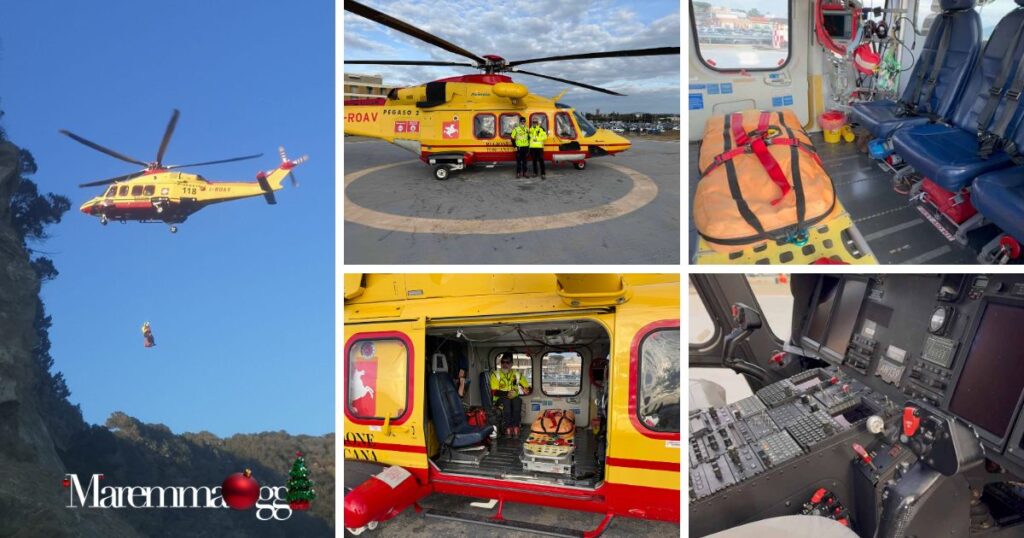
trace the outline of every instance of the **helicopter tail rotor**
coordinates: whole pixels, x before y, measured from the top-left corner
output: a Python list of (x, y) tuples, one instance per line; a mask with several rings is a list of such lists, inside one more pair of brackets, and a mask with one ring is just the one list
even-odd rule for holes
[(289, 160), (283, 146), (280, 146), (278, 149), (282, 162), (281, 168), (289, 171), (287, 176), (293, 187), (297, 187), (299, 184), (294, 174), (291, 170), (295, 167), (305, 162), (309, 159), (309, 155), (304, 155), (294, 160)]

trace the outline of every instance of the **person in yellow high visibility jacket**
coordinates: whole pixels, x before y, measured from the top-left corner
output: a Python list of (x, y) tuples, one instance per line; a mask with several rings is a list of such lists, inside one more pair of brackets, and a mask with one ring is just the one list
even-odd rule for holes
[(144, 347), (148, 348), (155, 346), (155, 341), (151, 329), (150, 324), (147, 320), (143, 325), (141, 329), (142, 333), (144, 337)]
[(516, 149), (516, 177), (526, 177), (528, 170), (528, 159), (530, 136), (525, 117), (520, 116), (518, 125), (511, 131), (510, 136)]
[(512, 370), (513, 352), (504, 352), (499, 357), (500, 370), (491, 372), (489, 382), (494, 405), (501, 404), (505, 427), (505, 435), (511, 437), (519, 437), (520, 431), (522, 402), (520, 396), (520, 388), (523, 394), (530, 394), (532, 390), (528, 382), (518, 371)]
[(533, 125), (530, 129), (529, 146), (533, 164), (533, 177), (536, 177), (538, 173), (538, 164), (539, 162), (540, 175), (542, 179), (545, 178), (544, 147), (548, 135), (546, 131), (541, 125), (540, 118), (538, 117), (533, 119)]

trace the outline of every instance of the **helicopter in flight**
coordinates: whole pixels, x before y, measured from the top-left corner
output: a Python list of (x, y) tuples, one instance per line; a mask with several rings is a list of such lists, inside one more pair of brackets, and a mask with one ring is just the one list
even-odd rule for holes
[(346, 65), (383, 65), (472, 67), (484, 73), (450, 77), (411, 87), (394, 89), (384, 98), (345, 100), (344, 134), (381, 139), (414, 153), (423, 162), (434, 167), (435, 179), (447, 180), (451, 173), (471, 165), (516, 161), (511, 132), (523, 117), (532, 126), (536, 119), (549, 135), (544, 146), (544, 161), (571, 162), (576, 169), (584, 170), (588, 158), (622, 153), (632, 147), (629, 140), (607, 129), (598, 129), (581, 114), (559, 100), (566, 92), (550, 98), (532, 94), (525, 85), (515, 82), (506, 73), (519, 73), (564, 83), (611, 95), (624, 96), (618, 92), (579, 82), (520, 69), (523, 64), (571, 60), (680, 54), (679, 46), (561, 55), (512, 61), (496, 55), (478, 55), (417, 27), (355, 1), (345, 0), (345, 10), (466, 58), (472, 62), (401, 60), (345, 60)]
[(103, 193), (85, 202), (80, 208), (83, 213), (98, 217), (104, 226), (111, 220), (123, 222), (134, 221), (145, 223), (162, 222), (168, 224), (171, 233), (177, 233), (177, 224), (183, 223), (190, 215), (212, 204), (263, 195), (268, 204), (277, 204), (274, 192), (282, 189), (285, 178), (289, 178), (294, 186), (298, 184), (291, 170), (307, 160), (308, 155), (290, 161), (282, 147), (278, 148), (282, 163), (274, 170), (257, 172), (256, 181), (210, 181), (199, 175), (177, 171), (182, 168), (226, 163), (259, 158), (263, 153), (226, 159), (186, 164), (164, 165), (163, 159), (181, 112), (175, 109), (172, 114), (154, 160), (146, 162), (102, 146), (66, 130), (59, 132), (86, 146), (123, 161), (141, 166), (142, 170), (106, 179), (79, 184), (83, 188), (110, 185)]

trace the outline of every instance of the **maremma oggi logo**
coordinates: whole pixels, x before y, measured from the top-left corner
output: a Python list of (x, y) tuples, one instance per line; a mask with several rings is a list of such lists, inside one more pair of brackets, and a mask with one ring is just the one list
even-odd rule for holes
[(69, 498), (67, 508), (114, 509), (218, 509), (231, 508), (239, 510), (247, 510), (255, 507), (256, 518), (261, 521), (286, 521), (293, 515), (293, 509), (287, 501), (287, 487), (260, 486), (247, 469), (244, 473), (235, 473), (227, 477), (221, 486), (105, 486), (101, 484), (104, 474), (93, 474), (84, 485), (77, 474), (67, 474), (61, 484), (68, 490)]

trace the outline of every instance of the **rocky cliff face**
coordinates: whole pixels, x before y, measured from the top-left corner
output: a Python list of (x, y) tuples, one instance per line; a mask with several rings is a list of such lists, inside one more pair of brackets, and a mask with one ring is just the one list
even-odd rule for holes
[[(44, 393), (49, 372), (33, 357), (38, 335), (34, 326), (39, 306), (40, 283), (20, 236), (11, 224), (11, 200), (21, 181), (19, 148), (5, 141), (0, 131), (0, 537), (25, 537), (242, 536), (333, 536), (334, 436), (293, 436), (283, 433), (240, 435), (222, 440), (208, 433), (175, 435), (163, 425), (144, 424), (126, 415), (115, 412), (103, 427), (85, 424), (75, 408), (59, 397), (61, 405), (53, 405), (54, 395)], [(228, 509), (108, 509), (68, 508), (69, 490), (61, 485), (67, 473), (76, 473), (84, 483), (95, 472), (108, 477), (103, 486), (218, 486), (228, 474), (250, 468), (263, 485), (284, 485), (296, 450), (303, 451), (320, 495), (308, 513), (297, 513), (285, 522), (260, 522), (252, 510), (239, 512)]]

